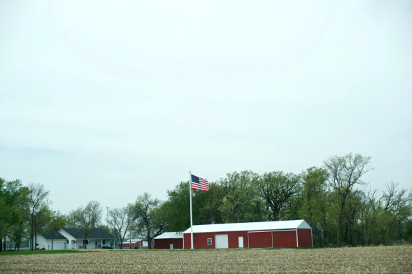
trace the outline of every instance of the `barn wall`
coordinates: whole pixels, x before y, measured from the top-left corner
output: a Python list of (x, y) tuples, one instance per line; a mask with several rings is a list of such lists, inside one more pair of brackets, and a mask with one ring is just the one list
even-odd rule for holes
[[(245, 231), (223, 232), (199, 233), (193, 233), (194, 241), (194, 249), (215, 249), (215, 235), (222, 234), (228, 234), (228, 242), (229, 248), (238, 248), (238, 237), (243, 237), (244, 244), (242, 245), (246, 248), (290, 248), (297, 247), (296, 238), (296, 230), (292, 230), (288, 231), (273, 231), (251, 232)], [(312, 247), (312, 240), (311, 229), (298, 229), (298, 237), (299, 247)], [(190, 238), (190, 233), (184, 233), (184, 249), (191, 249)], [(207, 245), (207, 239), (212, 237), (212, 245)], [(170, 243), (168, 246), (163, 248), (169, 248)]]
[(311, 229), (298, 229), (298, 235), (299, 247), (312, 247), (312, 236)]
[(273, 231), (273, 247), (276, 248), (284, 248), (297, 247), (296, 238), (296, 231), (294, 230), (290, 230), (292, 231)]
[(134, 248), (139, 248), (140, 246), (140, 242), (132, 242), (131, 244), (129, 243), (124, 243), (120, 244), (122, 245), (122, 248), (131, 248), (129, 247)]
[[(232, 232), (222, 232), (200, 233), (193, 233), (194, 243), (194, 249), (215, 249), (215, 235), (224, 234), (228, 234), (228, 244), (229, 248), (239, 248), (238, 241), (238, 237), (243, 237), (243, 245), (246, 249), (248, 246), (248, 235), (247, 231), (236, 231)], [(191, 249), (190, 238), (190, 233), (186, 233), (184, 236), (184, 249)], [(207, 238), (212, 238), (212, 245), (207, 244)]]
[(157, 249), (170, 249), (170, 244), (173, 244), (173, 249), (182, 249), (183, 247), (183, 239), (180, 239), (172, 238), (170, 239), (155, 239), (154, 242), (154, 248)]
[(272, 246), (272, 232), (268, 231), (270, 232), (253, 232), (249, 233), (249, 247), (252, 248), (271, 248)]

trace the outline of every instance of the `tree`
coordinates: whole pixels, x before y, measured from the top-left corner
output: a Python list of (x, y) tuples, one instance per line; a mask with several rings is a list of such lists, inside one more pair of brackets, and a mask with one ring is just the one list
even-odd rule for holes
[(337, 202), (339, 213), (338, 211), (337, 226), (337, 245), (340, 246), (340, 240), (344, 219), (344, 214), (347, 206), (348, 200), (355, 186), (363, 183), (361, 179), (364, 174), (371, 170), (370, 165), (371, 157), (365, 157), (359, 154), (348, 154), (344, 156), (335, 156), (330, 158), (324, 162), (324, 165), (329, 174), (329, 185), (336, 195)]
[(87, 236), (90, 231), (95, 228), (100, 224), (102, 213), (102, 209), (100, 203), (96, 201), (91, 201), (84, 207), (80, 207), (70, 214), (73, 218), (76, 225), (82, 231), (84, 235), (84, 239), (83, 243), (85, 248), (87, 248)]
[[(411, 195), (408, 195), (406, 190), (402, 189), (398, 189), (398, 185), (392, 182), (388, 185), (381, 198), (383, 212), (382, 210), (381, 222), (383, 225), (381, 229), (382, 237), (382, 243), (387, 244), (389, 243), (391, 236), (395, 236), (393, 238), (404, 239), (403, 224), (409, 220), (412, 214), (412, 206)], [(391, 231), (394, 231), (398, 236), (391, 235)]]
[(263, 201), (259, 196), (256, 186), (259, 176), (255, 173), (251, 171), (243, 171), (239, 172), (228, 173), (226, 178), (220, 181), (223, 200), (219, 208), (224, 222), (232, 222), (236, 223), (241, 222), (262, 221), (266, 219)]
[(222, 213), (220, 209), (223, 204), (224, 196), (224, 190), (221, 184), (210, 182), (208, 191), (193, 191), (195, 195), (193, 200), (194, 204), (193, 206), (195, 215), (194, 220), (195, 224), (206, 224), (223, 223), (223, 218)]
[(134, 204), (129, 205), (133, 219), (136, 221), (137, 226), (137, 230), (140, 235), (144, 235), (149, 244), (149, 249), (151, 249), (151, 244), (153, 239), (157, 236), (164, 232), (165, 223), (164, 218), (160, 209), (160, 201), (157, 199), (152, 199), (149, 193), (145, 193), (139, 196)]
[(319, 239), (319, 244), (322, 245), (321, 238), (322, 240), (322, 233), (326, 241), (327, 240), (328, 234), (327, 228), (329, 215), (328, 206), (329, 199), (326, 187), (326, 183), (328, 176), (326, 169), (315, 167), (311, 167), (304, 172), (301, 176), (303, 181), (303, 199), (300, 211), (300, 216), (308, 222), (312, 227), (314, 236)]
[[(172, 231), (183, 231), (190, 227), (190, 222), (189, 181), (185, 182), (182, 182), (172, 190), (168, 191), (168, 200), (161, 205), (160, 209), (165, 221), (165, 230)], [(223, 223), (220, 208), (223, 198), (223, 190), (221, 186), (213, 182), (209, 184), (209, 191), (192, 190), (193, 218), (193, 224), (218, 223)]]
[(32, 184), (27, 187), (22, 187), (22, 196), (23, 194), (22, 202), (23, 208), (30, 225), (30, 249), (33, 250), (36, 248), (36, 234), (38, 227), (36, 227), (36, 223), (39, 217), (45, 210), (50, 202), (47, 198), (49, 194), (49, 191), (45, 189), (43, 185), (39, 184)]
[[(190, 225), (190, 216), (189, 209), (190, 205), (189, 198), (189, 182), (181, 182), (172, 190), (168, 190), (168, 200), (160, 206), (162, 212), (165, 220), (165, 230), (172, 231), (183, 231), (187, 229)], [(193, 214), (195, 217), (199, 215), (197, 211), (193, 210)], [(197, 201), (193, 198), (193, 204), (198, 205)]]
[(286, 215), (286, 213), (291, 211), (293, 198), (299, 193), (300, 185), (299, 186), (300, 176), (290, 173), (286, 174), (280, 171), (275, 171), (273, 172), (266, 173), (258, 179), (257, 183), (257, 187), (262, 198), (264, 199), (266, 208), (268, 212), (268, 219), (275, 221), (280, 220), (282, 211), (284, 211), (283, 214)]
[(109, 210), (108, 217), (108, 224), (113, 232), (119, 244), (119, 247), (122, 248), (122, 243), (126, 237), (126, 235), (129, 230), (132, 223), (132, 220), (130, 212), (131, 211), (126, 208), (121, 208), (117, 209), (113, 209)]
[(51, 231), (52, 243), (51, 248), (53, 251), (54, 247), (54, 237), (59, 230), (64, 227), (66, 222), (64, 216), (58, 211), (52, 211), (50, 216), (50, 220), (47, 229), (50, 233)]

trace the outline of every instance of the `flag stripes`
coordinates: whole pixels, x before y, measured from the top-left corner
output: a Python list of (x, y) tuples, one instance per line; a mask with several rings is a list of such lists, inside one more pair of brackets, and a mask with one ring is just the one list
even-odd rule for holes
[(193, 189), (204, 191), (208, 191), (209, 189), (209, 184), (207, 180), (203, 178), (195, 176), (196, 175), (191, 175), (192, 186), (192, 190)]

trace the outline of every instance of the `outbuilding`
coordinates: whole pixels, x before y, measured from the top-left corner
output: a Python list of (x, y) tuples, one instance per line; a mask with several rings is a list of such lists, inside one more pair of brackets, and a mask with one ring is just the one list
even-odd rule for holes
[(181, 232), (166, 232), (154, 238), (154, 248), (157, 249), (183, 249), (183, 233)]
[[(234, 248), (280, 248), (313, 247), (312, 234), (312, 229), (308, 223), (304, 220), (291, 220), (287, 221), (276, 221), (260, 222), (238, 223), (219, 224), (193, 225), (193, 235), (194, 249)], [(184, 232), (184, 249), (191, 249), (191, 227)]]
[(148, 248), (148, 242), (142, 239), (130, 239), (121, 243), (121, 248), (137, 249), (140, 248)]

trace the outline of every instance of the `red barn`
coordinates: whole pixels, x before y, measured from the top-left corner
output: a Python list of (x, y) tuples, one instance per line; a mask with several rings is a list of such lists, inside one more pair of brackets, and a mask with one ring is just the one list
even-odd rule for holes
[(147, 241), (145, 241), (141, 239), (130, 239), (132, 240), (125, 241), (121, 243), (122, 248), (126, 248), (135, 249), (143, 247), (147, 247)]
[(154, 238), (154, 248), (157, 249), (183, 249), (183, 233), (181, 232), (166, 232)]
[[(306, 221), (302, 220), (291, 220), (289, 221), (277, 221), (261, 222), (239, 223), (220, 224), (198, 225), (193, 226), (193, 240), (195, 249), (233, 248), (277, 248), (300, 247), (313, 247), (312, 234), (312, 229)], [(191, 230), (189, 227), (184, 233), (184, 249), (191, 249)]]

